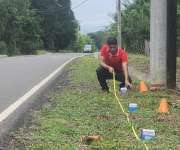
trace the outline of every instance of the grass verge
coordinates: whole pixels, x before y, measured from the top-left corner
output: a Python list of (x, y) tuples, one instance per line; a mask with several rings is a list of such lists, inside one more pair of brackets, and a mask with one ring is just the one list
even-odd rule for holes
[[(35, 113), (30, 125), (20, 129), (17, 132), (13, 133), (13, 137), (10, 144), (15, 147), (19, 147), (30, 150), (122, 150), (131, 149), (136, 150), (140, 150), (144, 149), (143, 145), (135, 140), (130, 127), (115, 100), (113, 93), (106, 94), (101, 92), (96, 77), (95, 70), (98, 64), (96, 58), (87, 56), (77, 60), (68, 66), (66, 70), (71, 71), (64, 80), (68, 80), (65, 86), (61, 85), (56, 85), (56, 89), (48, 96), (50, 102), (43, 107), (41, 111)], [(128, 111), (128, 104), (131, 102), (137, 103), (139, 107), (137, 113), (129, 115), (134, 123), (137, 131), (140, 136), (140, 129), (154, 129), (157, 135), (155, 140), (146, 142), (149, 148), (155, 150), (155, 149), (160, 150), (180, 149), (180, 95), (166, 91), (153, 93), (149, 92), (141, 95), (136, 87), (135, 90), (130, 92), (127, 96), (122, 97), (122, 102), (126, 111)], [(168, 98), (171, 105), (169, 114), (164, 115), (156, 113), (160, 100), (160, 99), (164, 97)], [(88, 135), (99, 135), (103, 138), (100, 141), (89, 143), (80, 142), (80, 137)], [(135, 88), (139, 82), (135, 81)], [(63, 88), (58, 89), (57, 87), (63, 87)], [(112, 86), (112, 82), (108, 84)]]
[(146, 56), (141, 54), (129, 54), (129, 64), (134, 68), (141, 72), (148, 73), (149, 71), (149, 64), (150, 62), (149, 57)]
[[(141, 54), (129, 54), (129, 64), (134, 68), (141, 72), (145, 73), (149, 73), (150, 67), (149, 69), (150, 63), (150, 58), (148, 56)], [(176, 74), (177, 78), (177, 82), (180, 82), (180, 57), (177, 57), (177, 67), (176, 65), (177, 69), (177, 76)]]
[(43, 55), (47, 53), (47, 51), (43, 50), (37, 50), (36, 53), (38, 55)]

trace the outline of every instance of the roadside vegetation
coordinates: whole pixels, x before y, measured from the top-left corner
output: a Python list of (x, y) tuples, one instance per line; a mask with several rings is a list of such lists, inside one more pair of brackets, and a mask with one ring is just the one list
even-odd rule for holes
[(9, 56), (15, 55), (38, 54), (37, 49), (43, 49), (54, 52), (58, 52), (65, 49), (67, 50), (65, 51), (72, 50), (76, 51), (79, 50), (74, 48), (77, 43), (77, 35), (79, 31), (77, 30), (78, 26), (78, 22), (74, 16), (74, 14), (71, 8), (71, 0), (54, 0), (56, 1), (49, 0), (43, 1), (45, 0), (1, 0), (0, 3), (0, 47), (0, 54), (6, 54)]
[[(122, 2), (122, 6), (123, 10), (122, 11), (122, 46), (126, 48), (127, 51), (135, 53), (144, 54), (145, 52), (145, 42), (146, 41), (147, 43), (150, 41), (150, 0), (127, 0)], [(111, 15), (114, 21), (108, 26), (106, 28), (104, 31), (100, 31), (92, 33), (89, 33), (89, 35), (94, 41), (97, 47), (100, 48), (103, 43), (105, 42), (107, 37), (110, 36), (117, 36), (117, 14), (113, 14)], [(177, 1), (177, 41), (178, 49), (180, 49), (180, 1)], [(149, 47), (148, 43), (146, 46), (147, 47)]]
[[(108, 82), (111, 87), (111, 92), (108, 94), (102, 93), (96, 78), (95, 70), (98, 65), (97, 61), (94, 57), (86, 56), (71, 63), (64, 71), (64, 78), (57, 82), (55, 89), (47, 96), (49, 103), (43, 106), (42, 110), (33, 112), (33, 117), (31, 121), (26, 123), (26, 125), (17, 131), (12, 133), (10, 143), (11, 141), (11, 146), (21, 149), (35, 150), (39, 149), (44, 150), (111, 150), (127, 149), (140, 150), (144, 149), (142, 143), (137, 142), (133, 135), (129, 124), (127, 123), (126, 118), (121, 111), (114, 97), (112, 89), (112, 82)], [(133, 102), (138, 104), (138, 112), (130, 115), (131, 120), (134, 124), (138, 134), (140, 137), (140, 130), (144, 128), (147, 129), (154, 129), (156, 132), (156, 137), (154, 140), (146, 142), (149, 148), (153, 150), (161, 150), (180, 149), (180, 123), (179, 125), (180, 119), (180, 93), (170, 91), (148, 92), (143, 94), (139, 93), (138, 85), (140, 81), (134, 80), (134, 89), (125, 96), (123, 97), (119, 96), (122, 100), (123, 105), (126, 111), (128, 111), (128, 104)], [(167, 98), (169, 102), (170, 106), (169, 114), (160, 114), (156, 112), (160, 102), (161, 98)], [(81, 137), (90, 135), (99, 135), (102, 139), (92, 142), (82, 142)]]
[[(0, 55), (5, 54), (9, 56), (15, 55), (36, 54), (38, 49), (43, 49), (47, 50), (51, 52), (60, 52), (65, 51), (82, 52), (83, 48), (85, 44), (92, 44), (93, 50), (99, 49), (106, 40), (107, 36), (117, 36), (117, 14), (112, 14), (111, 16), (114, 21), (103, 31), (98, 31), (94, 33), (90, 33), (87, 35), (80, 33), (80, 25), (74, 15), (71, 4), (71, 0), (26, 0), (0, 0), (0, 5)], [(128, 51), (135, 52), (144, 53), (145, 45), (145, 41), (150, 41), (150, 0), (127, 0), (122, 3), (123, 7), (122, 14), (122, 40), (123, 45)], [(180, 37), (179, 33), (180, 25), (180, 4), (178, 0), (177, 11), (177, 45), (179, 45)]]

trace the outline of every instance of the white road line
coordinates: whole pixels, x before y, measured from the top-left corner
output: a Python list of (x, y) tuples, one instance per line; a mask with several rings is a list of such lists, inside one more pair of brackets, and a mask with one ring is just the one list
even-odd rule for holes
[(38, 84), (36, 85), (28, 92), (23, 96), (18, 99), (17, 101), (12, 104), (5, 110), (1, 113), (0, 114), (0, 123), (13, 113), (16, 109), (25, 102), (34, 94), (49, 81), (56, 75), (69, 63), (73, 60), (79, 57), (75, 57), (71, 59), (66, 62), (58, 68), (52, 73)]

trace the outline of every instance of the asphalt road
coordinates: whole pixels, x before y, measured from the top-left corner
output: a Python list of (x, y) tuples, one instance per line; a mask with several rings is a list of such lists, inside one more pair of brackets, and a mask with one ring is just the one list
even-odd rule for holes
[(1, 58), (0, 61), (0, 113), (2, 112), (17, 100), (30, 90), (36, 85), (49, 75), (64, 63), (72, 58), (77, 56), (81, 56), (83, 54), (77, 54), (71, 53), (69, 54), (49, 54), (37, 56), (22, 56), (5, 58)]

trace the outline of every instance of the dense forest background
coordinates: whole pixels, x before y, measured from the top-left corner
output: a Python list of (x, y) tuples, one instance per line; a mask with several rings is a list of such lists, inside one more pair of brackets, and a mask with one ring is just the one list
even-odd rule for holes
[(76, 39), (76, 35), (78, 23), (75, 18), (72, 10), (71, 9), (71, 0), (1, 0), (0, 5), (0, 53), (3, 54), (13, 55), (22, 54), (35, 54), (37, 49), (46, 49), (52, 51), (59, 51), (66, 48), (70, 45), (72, 45)]
[[(100, 31), (86, 35), (79, 32), (80, 27), (78, 22), (75, 17), (72, 9), (71, 8), (71, 0), (1, 0), (0, 3), (0, 54), (6, 54), (10, 56), (14, 55), (27, 54), (36, 54), (38, 49), (42, 49), (47, 50), (52, 52), (69, 51), (80, 52), (85, 44), (92, 44), (95, 50), (101, 47), (101, 46), (105, 41), (108, 36), (117, 36), (117, 15), (115, 14), (112, 15), (114, 21), (102, 31)], [(128, 51), (139, 52), (144, 52), (145, 46), (145, 41), (149, 41), (150, 37), (150, 0), (127, 0), (123, 2), (122, 21), (122, 40), (123, 45)], [(177, 12), (177, 45), (180, 45), (180, 1), (178, 1)]]

